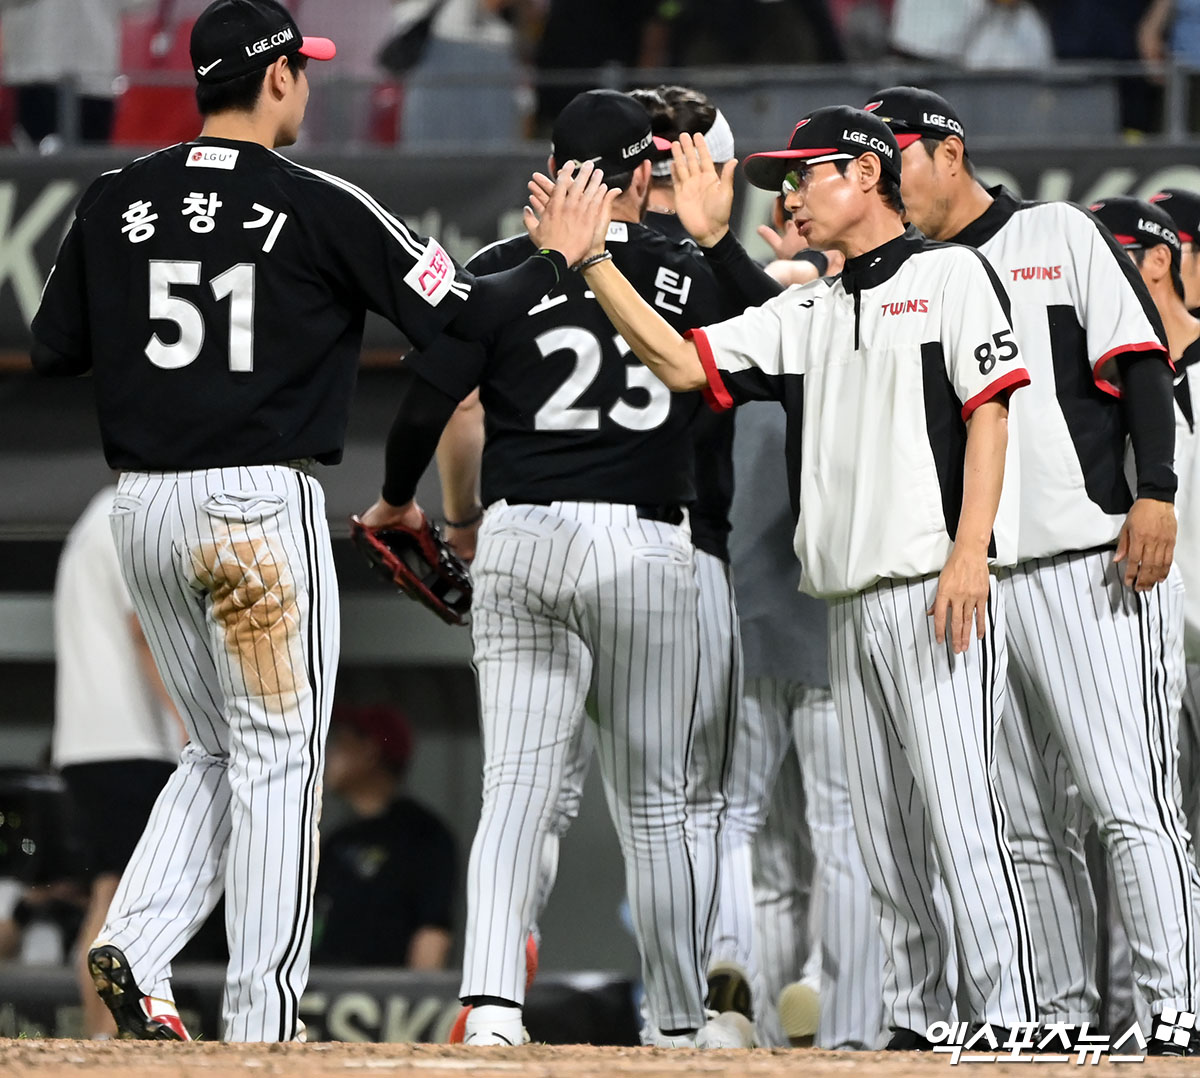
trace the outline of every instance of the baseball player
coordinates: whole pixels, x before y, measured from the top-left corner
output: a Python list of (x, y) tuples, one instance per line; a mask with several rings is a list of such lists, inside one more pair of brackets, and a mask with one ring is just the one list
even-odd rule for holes
[[(225, 891), (230, 955), (223, 1008), (228, 1040), (293, 1040), (304, 1032), (298, 1010), (307, 977), (323, 752), (338, 655), (337, 586), (315, 464), (339, 461), (366, 309), (377, 310), (422, 344), (443, 330), (476, 338), (542, 295), (583, 251), (567, 242), (571, 229), (536, 232), (541, 253), (503, 276), (480, 283), (454, 265), (437, 242), (418, 236), (365, 192), (336, 177), (298, 166), (273, 152), (296, 139), (309, 93), (304, 63), (335, 55), (328, 38), (303, 38), (286, 9), (271, 0), (215, 0), (196, 21), (190, 44), (204, 129), (196, 141), (168, 148), (99, 178), (83, 195), (34, 319), (33, 366), (45, 374), (94, 374), (102, 438), (108, 463), (121, 471), (112, 524), (125, 576), (152, 652), (191, 739), (130, 860), (90, 963), (94, 981), (125, 1037), (182, 1039), (188, 1036), (171, 1001), (170, 962)], [(566, 219), (595, 220), (605, 193), (596, 176), (575, 184), (566, 176), (555, 191)]]
[(1125, 197), (1109, 198), (1090, 208), (1134, 261), (1163, 322), (1169, 352), (1175, 367), (1176, 437), (1175, 469), (1180, 480), (1175, 503), (1180, 526), (1175, 558), (1186, 588), (1184, 638), (1187, 666), (1179, 735), (1182, 806), (1192, 837), (1200, 824), (1200, 684), (1200, 526), (1200, 463), (1196, 450), (1197, 382), (1194, 366), (1200, 358), (1200, 321), (1186, 308), (1186, 284), (1181, 272), (1184, 234), (1177, 221), (1166, 211), (1179, 209), (1185, 201), (1180, 197), (1155, 195), (1147, 202)]
[[(1176, 718), (1182, 679), (1182, 596), (1177, 573), (1168, 577), (1175, 537), (1172, 388), (1161, 323), (1134, 266), (1088, 213), (1066, 203), (1022, 203), (1002, 188), (986, 190), (974, 179), (961, 122), (945, 99), (924, 90), (900, 86), (875, 93), (867, 107), (888, 123), (904, 149), (904, 198), (912, 222), (934, 240), (952, 240), (978, 248), (1010, 290), (1014, 325), (1034, 386), (1015, 400), (1014, 417), (1021, 434), (1017, 470), (1020, 491), (1019, 564), (1000, 576), (1009, 617), (1009, 711), (1002, 728), (998, 777), (1010, 815), (1010, 835), (1030, 911), (1038, 960), (1039, 1018), (1047, 1022), (1096, 1022), (1095, 907), (1083, 857), (1084, 812), (1095, 821), (1107, 853), (1121, 918), (1132, 943), (1137, 981), (1151, 1013), (1192, 1009), (1196, 998), (1196, 874), (1176, 793)], [(923, 939), (920, 946), (891, 947), (905, 987), (925, 1003), (921, 1020), (941, 1013), (935, 965), (945, 954)], [(1127, 483), (1123, 469), (1127, 436), (1136, 456), (1136, 484)], [(1154, 1038), (1154, 1050), (1180, 1047)]]
[[(883, 955), (866, 871), (855, 835), (841, 737), (829, 684), (826, 604), (798, 592), (800, 567), (790, 549), (795, 522), (786, 494), (785, 418), (778, 406), (755, 402), (742, 407), (734, 445), (735, 487), (731, 552), (739, 604), (746, 675), (742, 725), (757, 732), (756, 763), (770, 792), (769, 805), (759, 805), (753, 847), (757, 945), (770, 1004), (778, 1000), (782, 1032), (791, 1040), (814, 1036), (817, 1047), (828, 1049), (875, 1049), (880, 1038)], [(800, 964), (806, 951), (812, 955), (812, 985), (803, 984)], [(808, 902), (799, 891), (811, 883)]]
[(1180, 275), (1184, 290), (1184, 302), (1190, 313), (1196, 316), (1200, 309), (1200, 194), (1179, 188), (1166, 188), (1150, 196), (1149, 201), (1165, 210), (1173, 220), (1176, 232), (1181, 242)]
[[(690, 429), (700, 397), (672, 394), (634, 358), (577, 275), (529, 306), (527, 315), (470, 349), (442, 341), (405, 361), (414, 376), (389, 442), (384, 495), (361, 519), (375, 529), (405, 520), (418, 479), (455, 405), (478, 386), (488, 428), (482, 459), (482, 517), (472, 570), (475, 585), (472, 631), (481, 702), (484, 756), (483, 807), (468, 867), (468, 903), (462, 1000), (469, 1007), (464, 1042), (477, 1045), (519, 1044), (526, 1039), (522, 1021), (525, 981), (524, 941), (536, 911), (539, 871), (548, 835), (558, 833), (564, 777), (579, 759), (579, 732), (589, 694), (595, 699), (595, 743), (608, 800), (626, 862), (626, 882), (656, 1044), (723, 1048), (746, 1044), (741, 1027), (706, 1016), (703, 957), (716, 888), (716, 834), (688, 827), (689, 768), (695, 736), (699, 641), (694, 554), (684, 507), (694, 501)], [(622, 192), (608, 234), (616, 257), (666, 316), (682, 327), (722, 304), (711, 275), (695, 247), (672, 243), (640, 223), (649, 183), (652, 134), (644, 107), (612, 90), (576, 96), (554, 123), (552, 165), (591, 159)], [(527, 257), (530, 243), (522, 237), (487, 247), (468, 263), (473, 272), (501, 269)]]
[[(841, 250), (847, 261), (841, 277), (795, 287), (734, 319), (681, 336), (656, 314), (609, 260), (596, 258), (604, 236), (598, 231), (584, 273), (588, 284), (640, 359), (676, 391), (704, 387), (711, 404), (724, 408), (749, 399), (780, 400), (788, 413), (787, 476), (800, 516), (794, 539), (806, 592), (830, 599), (831, 679), (843, 729), (859, 842), (880, 844), (866, 857), (887, 934), (910, 925), (909, 903), (928, 914), (917, 930), (942, 931), (929, 904), (939, 866), (954, 904), (957, 943), (964, 957), (966, 1017), (1007, 1025), (1032, 1019), (1035, 1000), (1023, 901), (1002, 828), (1003, 813), (989, 773), (996, 722), (1003, 703), (1003, 601), (990, 586), (989, 563), (1012, 561), (1016, 531), (1001, 498), (1006, 442), (1006, 395), (1028, 381), (1005, 311), (1004, 290), (981, 257), (964, 248), (934, 246), (904, 230), (898, 145), (885, 124), (867, 113), (837, 105), (802, 117), (785, 150), (750, 157), (745, 166), (751, 182), (774, 191), (787, 185), (789, 212), (811, 244)], [(893, 849), (911, 853), (903, 866)]]
[[(730, 572), (729, 539), (733, 490), (734, 413), (702, 409), (694, 422), (697, 498), (690, 515), (700, 593), (702, 627), (696, 762), (691, 787), (699, 792), (693, 818), (697, 827), (715, 829), (721, 816), (719, 895), (706, 963), (708, 974), (708, 1007), (718, 1012), (736, 1010), (757, 1023), (759, 1040), (770, 1044), (779, 1038), (773, 1003), (762, 979), (755, 930), (751, 838), (761, 822), (773, 770), (765, 766), (761, 732), (745, 726), (741, 709), (742, 683), (740, 626)], [(702, 92), (680, 85), (662, 85), (655, 89), (631, 92), (647, 107), (656, 137), (673, 142), (683, 133), (703, 135), (718, 163), (735, 157), (734, 135), (726, 118)], [(676, 212), (670, 153), (666, 151), (652, 164), (651, 195), (645, 222), (673, 239), (695, 246)], [(705, 776), (725, 776), (720, 789), (710, 789)]]

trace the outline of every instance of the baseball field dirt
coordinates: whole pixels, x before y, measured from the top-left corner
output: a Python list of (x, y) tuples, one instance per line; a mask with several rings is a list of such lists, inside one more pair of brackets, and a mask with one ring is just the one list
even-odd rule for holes
[[(304, 1045), (239, 1045), (216, 1043), (169, 1044), (0, 1039), (0, 1075), (4, 1078), (79, 1078), (93, 1073), (108, 1078), (266, 1078), (342, 1078), (364, 1074), (412, 1076), (469, 1075), (475, 1078), (698, 1078), (791, 1075), (814, 1078), (855, 1075), (890, 1078), (931, 1077), (952, 1067), (947, 1057), (899, 1053), (829, 1053), (812, 1050), (719, 1052), (577, 1046), (531, 1046), (515, 1049), (475, 1049), (434, 1045), (325, 1043)], [(1043, 1063), (1035, 1068), (1038, 1075), (1124, 1074), (1168, 1077), (1200, 1074), (1196, 1061), (1157, 1059), (1140, 1063), (1102, 1063), (1099, 1067)], [(962, 1064), (949, 1073), (1009, 1071), (1021, 1064)]]

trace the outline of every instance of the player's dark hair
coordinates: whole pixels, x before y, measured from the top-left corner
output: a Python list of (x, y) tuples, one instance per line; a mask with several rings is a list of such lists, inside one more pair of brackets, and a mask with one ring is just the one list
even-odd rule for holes
[[(895, 212), (903, 216), (906, 210), (901, 194), (901, 183), (886, 173), (882, 173), (875, 189), (885, 204)], [(839, 174), (844, 176), (851, 160), (840, 160), (834, 162)]]
[[(196, 104), (202, 117), (228, 111), (251, 112), (256, 106), (262, 93), (266, 69), (261, 69), (224, 82), (208, 84), (196, 83)], [(307, 58), (297, 51), (284, 55), (288, 66), (294, 74), (305, 69), (307, 65)]]
[[(653, 134), (675, 142), (681, 133), (695, 134), (709, 131), (716, 119), (717, 107), (700, 91), (677, 84), (661, 84), (654, 88), (641, 88), (630, 91), (630, 96), (639, 101), (650, 115)], [(651, 185), (657, 187), (670, 187), (673, 179), (669, 176), (652, 176)]]
[[(926, 136), (919, 139), (920, 143), (925, 150), (928, 156), (932, 159), (938, 145), (945, 140)], [(964, 144), (963, 162), (967, 172), (971, 178), (976, 178), (976, 173), (974, 165), (966, 151)]]

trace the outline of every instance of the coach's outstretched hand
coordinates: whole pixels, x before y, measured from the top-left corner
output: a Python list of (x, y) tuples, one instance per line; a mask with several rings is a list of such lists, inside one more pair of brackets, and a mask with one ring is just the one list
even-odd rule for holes
[(1125, 560), (1124, 584), (1140, 592), (1147, 591), (1166, 578), (1172, 563), (1177, 531), (1177, 525), (1174, 504), (1149, 498), (1138, 498), (1131, 508), (1119, 535), (1114, 561), (1118, 564)]
[(610, 190), (603, 183), (603, 174), (590, 162), (584, 162), (576, 173), (574, 164), (569, 162), (559, 172), (554, 182), (538, 172), (530, 184), (531, 204), (524, 208), (524, 222), (531, 238), (537, 248), (561, 251), (570, 266), (578, 263), (591, 251), (600, 221), (604, 220), (601, 236), (606, 232), (612, 203), (620, 192)]
[(674, 187), (676, 214), (680, 222), (701, 247), (712, 247), (728, 233), (733, 201), (736, 159), (725, 162), (718, 174), (702, 133), (695, 136), (683, 133), (678, 141), (672, 144), (672, 175)]

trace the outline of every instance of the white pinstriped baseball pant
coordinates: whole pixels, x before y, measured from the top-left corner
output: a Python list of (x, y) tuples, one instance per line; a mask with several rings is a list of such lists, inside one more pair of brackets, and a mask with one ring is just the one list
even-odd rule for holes
[(1093, 820), (1107, 853), (1109, 893), (1128, 935), (1135, 979), (1151, 1014), (1167, 1006), (1189, 1011), (1197, 997), (1197, 904), (1200, 888), (1179, 793), (1178, 716), (1183, 684), (1183, 592), (1178, 570), (1144, 595), (1126, 588), (1109, 549), (1037, 559), (1000, 574), (1009, 609), (1009, 710), (1002, 728), (998, 781), (1010, 811), (1009, 835), (1028, 902), (1038, 964), (1040, 1018), (1045, 1021), (1096, 1022), (1100, 1005), (1096, 987), (1096, 903), (1084, 855), (1084, 838)]
[(155, 662), (186, 726), (189, 742), (155, 806), (116, 892), (102, 935), (123, 950), (141, 990), (170, 1000), (170, 962), (225, 893), (230, 956), (223, 1003), (224, 1039), (234, 1041), (288, 1041), (303, 1034), (298, 1005), (307, 984), (324, 752), (339, 650), (338, 592), (320, 484), (299, 467), (270, 465), (169, 473), (125, 473), (119, 481), (111, 520), (122, 569)]
[(481, 702), (484, 760), (483, 805), (467, 871), (468, 913), (461, 994), (524, 1001), (524, 937), (534, 919), (546, 837), (562, 825), (559, 804), (566, 774), (579, 754), (578, 732), (589, 691), (596, 699), (595, 743), (607, 799), (625, 859), (627, 888), (652, 1020), (661, 1029), (694, 1029), (704, 1024), (703, 932), (716, 883), (700, 877), (707, 863), (715, 874), (716, 849), (704, 860), (696, 856), (686, 831), (688, 763), (692, 749), (698, 654), (697, 594), (690, 537), (686, 528), (638, 518), (633, 506), (571, 502), (541, 506), (498, 503), (490, 507), (479, 530), (472, 626)]
[(1007, 1027), (1036, 1018), (1033, 959), (1023, 897), (1005, 834), (1005, 814), (993, 780), (996, 732), (1004, 702), (1005, 648), (1003, 595), (992, 582), (986, 635), (961, 656), (935, 641), (933, 619), (926, 614), (936, 595), (937, 577), (914, 580), (885, 580), (862, 593), (830, 601), (830, 677), (842, 730), (856, 830), (880, 913), (885, 955), (884, 1000), (888, 1025), (923, 1033), (933, 1021), (949, 1020), (954, 1003), (949, 960), (953, 945), (937, 897), (937, 880), (943, 880), (952, 905), (954, 942), (961, 957), (959, 995), (965, 1009), (962, 1018)]

